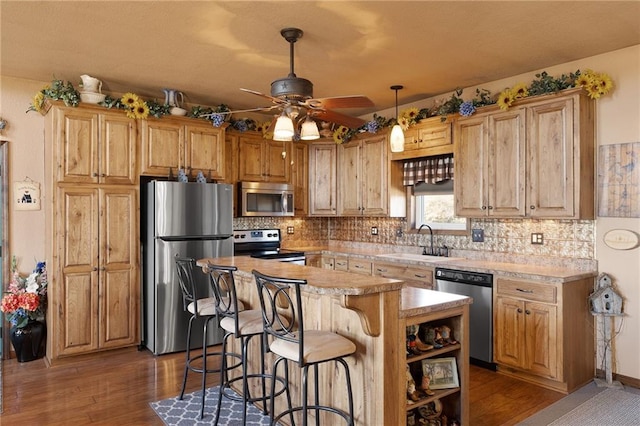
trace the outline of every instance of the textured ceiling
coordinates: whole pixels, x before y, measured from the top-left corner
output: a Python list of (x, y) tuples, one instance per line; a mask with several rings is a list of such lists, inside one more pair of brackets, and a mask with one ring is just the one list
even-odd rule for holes
[(342, 111), (356, 116), (393, 107), (396, 97), (388, 86), (401, 83), (406, 88), (398, 93), (401, 104), (506, 77), (634, 45), (640, 44), (640, 1), (588, 1), (561, 2), (549, 1), (454, 1), (440, 2), (358, 1), (286, 2), (264, 1), (166, 1), (146, 2), (82, 1), (4, 1), (0, 3), (1, 33), (1, 75), (46, 81), (57, 78), (79, 83), (81, 74), (88, 74), (103, 80), (103, 91), (118, 93), (133, 91), (146, 98), (164, 99), (162, 87), (183, 91), (189, 103), (204, 105), (229, 104), (234, 110), (269, 105), (267, 100), (239, 91), (241, 87), (269, 93), (271, 82), (289, 74), (289, 44), (280, 36), (280, 28), (300, 27), (305, 34), (295, 45), (295, 73), (314, 82), (314, 97), (363, 94), (374, 100), (375, 108)]

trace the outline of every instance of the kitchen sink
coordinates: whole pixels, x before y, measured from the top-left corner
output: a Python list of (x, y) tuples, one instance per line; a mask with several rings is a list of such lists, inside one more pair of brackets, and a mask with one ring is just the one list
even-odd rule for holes
[(442, 262), (446, 262), (452, 260), (460, 260), (463, 258), (455, 257), (448, 257), (428, 255), (417, 254), (409, 253), (389, 253), (391, 254), (378, 255), (377, 257), (383, 258), (403, 260), (407, 260), (427, 262), (434, 263)]

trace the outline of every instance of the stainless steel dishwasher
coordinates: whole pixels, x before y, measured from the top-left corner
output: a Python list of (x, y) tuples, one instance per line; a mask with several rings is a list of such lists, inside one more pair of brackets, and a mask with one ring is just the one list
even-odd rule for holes
[(470, 305), (469, 324), (470, 348), (470, 362), (475, 365), (495, 370), (496, 366), (493, 360), (493, 274), (441, 268), (435, 268), (436, 290), (471, 297), (474, 302)]

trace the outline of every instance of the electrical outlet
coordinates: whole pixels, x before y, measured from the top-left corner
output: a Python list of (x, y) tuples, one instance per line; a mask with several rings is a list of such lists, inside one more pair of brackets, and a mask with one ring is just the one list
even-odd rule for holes
[(378, 235), (378, 228), (374, 226), (375, 227), (371, 227), (371, 235)]
[(531, 236), (531, 244), (542, 245), (544, 240), (543, 237), (543, 233), (532, 233)]
[(484, 242), (484, 233), (483, 229), (472, 229), (472, 242)]
[(287, 229), (287, 234), (294, 234), (294, 227), (292, 226), (288, 226)]

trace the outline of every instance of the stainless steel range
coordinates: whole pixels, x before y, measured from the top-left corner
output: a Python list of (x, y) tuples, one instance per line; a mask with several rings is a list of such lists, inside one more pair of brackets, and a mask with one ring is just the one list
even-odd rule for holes
[(292, 250), (281, 249), (281, 234), (279, 229), (254, 229), (252, 230), (234, 230), (233, 234), (234, 240), (234, 255), (237, 256), (247, 255), (256, 258), (274, 260), (303, 265), (305, 264), (305, 256), (304, 252)]

